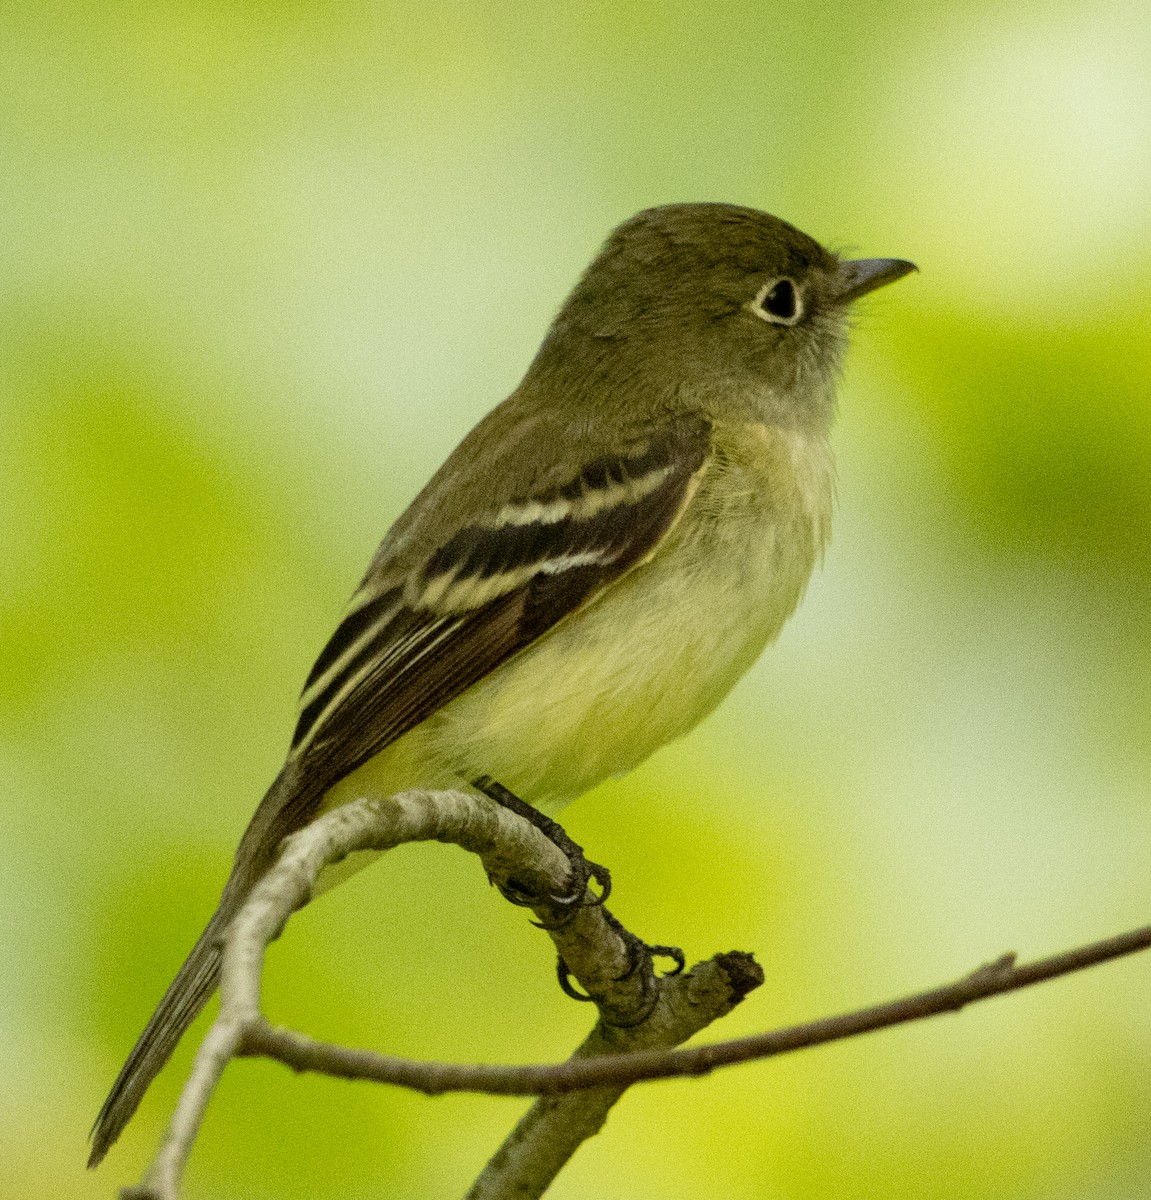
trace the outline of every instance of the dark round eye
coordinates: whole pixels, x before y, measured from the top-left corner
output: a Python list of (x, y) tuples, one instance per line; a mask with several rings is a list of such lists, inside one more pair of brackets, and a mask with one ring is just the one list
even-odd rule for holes
[(802, 316), (802, 302), (794, 281), (785, 277), (770, 282), (760, 289), (752, 306), (756, 315), (772, 323), (792, 325)]

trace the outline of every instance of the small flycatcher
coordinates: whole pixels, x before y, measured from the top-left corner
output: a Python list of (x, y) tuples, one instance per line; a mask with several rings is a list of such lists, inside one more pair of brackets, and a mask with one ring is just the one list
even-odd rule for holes
[(520, 386), (464, 439), (385, 537), (349, 607), (306, 680), (290, 754), (242, 837), (219, 906), (137, 1041), (96, 1120), (90, 1166), (101, 1161), (218, 981), (221, 935), (258, 878), (271, 866), (281, 840), (331, 807), (365, 795), (388, 796), (409, 788), (463, 787), (485, 776), (543, 809), (553, 810), (610, 776), (627, 771), (709, 713), (779, 631), (795, 608), (828, 536), (834, 489), (829, 434), (851, 303), (915, 269), (897, 259), (843, 261), (791, 225), (759, 211), (721, 204), (684, 204), (646, 210), (617, 228), (565, 302)]

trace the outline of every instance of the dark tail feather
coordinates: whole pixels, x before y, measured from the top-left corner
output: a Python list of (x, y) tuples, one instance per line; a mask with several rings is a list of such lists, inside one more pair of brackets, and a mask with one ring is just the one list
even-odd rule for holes
[(219, 937), (227, 920), (234, 914), (234, 905), (228, 905), (228, 912), (222, 903), (190, 953), (143, 1030), (114, 1083), (96, 1119), (91, 1133), (92, 1147), (88, 1163), (89, 1169), (98, 1165), (131, 1118), (150, 1084), (168, 1060), (183, 1034), (215, 991), (220, 969)]
[(99, 1164), (135, 1112), (148, 1087), (166, 1063), (181, 1038), (215, 991), (220, 973), (221, 951), (219, 941), (255, 882), (271, 864), (281, 839), (310, 820), (323, 788), (306, 790), (297, 787), (290, 768), (284, 767), (254, 814), (237, 851), (236, 861), (216, 911), (161, 1000), (138, 1039), (97, 1116), (91, 1134), (92, 1148), (88, 1163), (90, 1168)]

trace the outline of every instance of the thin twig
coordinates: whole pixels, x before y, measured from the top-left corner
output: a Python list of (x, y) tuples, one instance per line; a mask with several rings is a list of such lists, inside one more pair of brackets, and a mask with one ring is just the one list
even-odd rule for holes
[(397, 1084), (431, 1094), (460, 1091), (541, 1096), (476, 1183), (469, 1200), (539, 1196), (579, 1143), (597, 1130), (625, 1088), (641, 1080), (706, 1074), (719, 1067), (761, 1059), (936, 1015), (1151, 947), (1150, 926), (1020, 966), (1009, 953), (956, 982), (884, 1004), (778, 1030), (685, 1050), (669, 1050), (726, 1012), (763, 979), (750, 955), (720, 955), (681, 977), (654, 979), (648, 957), (635, 958), (636, 942), (599, 906), (589, 905), (549, 932), (575, 977), (596, 1001), (601, 1022), (571, 1060), (550, 1066), (474, 1066), (407, 1060), (328, 1044), (268, 1024), (259, 1011), (264, 952), (295, 910), (307, 902), (322, 868), (359, 849), (386, 850), (404, 842), (431, 839), (452, 842), (480, 856), (492, 881), (541, 897), (535, 912), (550, 926), (565, 907), (547, 899), (564, 893), (568, 867), (561, 852), (528, 822), (484, 797), (466, 793), (413, 791), (383, 800), (362, 800), (333, 811), (285, 841), (277, 865), (260, 881), (227, 931), (222, 962), (220, 1014), (201, 1047), (171, 1123), (143, 1185), (121, 1192), (125, 1200), (176, 1200), (184, 1166), (217, 1083), (231, 1057), (260, 1053), (297, 1069)]
[[(466, 1200), (538, 1200), (584, 1140), (596, 1134), (627, 1087), (626, 1083), (540, 1097), (525, 1113), (468, 1192)], [(729, 1011), (764, 980), (762, 970), (749, 955), (734, 953), (716, 956), (686, 974), (659, 979), (657, 1004), (644, 1022), (627, 1027), (614, 1026), (602, 1019), (576, 1052), (572, 1062), (588, 1062), (598, 1056), (618, 1056), (626, 1052), (675, 1046)]]
[[(260, 1011), (260, 989), (266, 946), (278, 936), (293, 912), (308, 902), (321, 869), (358, 850), (386, 850), (408, 841), (435, 840), (454, 843), (480, 856), (492, 881), (506, 888), (514, 876), (516, 889), (541, 898), (533, 904), (573, 976), (596, 1002), (602, 1021), (613, 1027), (642, 1027), (658, 1012), (666, 1035), (649, 1044), (675, 1044), (727, 1011), (763, 979), (756, 968), (722, 973), (726, 985), (701, 988), (690, 1021), (669, 1024), (661, 1007), (662, 989), (645, 954), (636, 959), (637, 942), (597, 903), (575, 909), (550, 898), (567, 894), (568, 860), (550, 840), (522, 818), (484, 796), (467, 793), (412, 791), (382, 800), (360, 800), (327, 814), (285, 841), (276, 864), (257, 884), (224, 935), (218, 1018), (201, 1047), (157, 1155), (141, 1186), (120, 1193), (125, 1200), (176, 1200), (184, 1169), (210, 1100), (230, 1058), (254, 1052), (270, 1029)], [(285, 1030), (277, 1030), (278, 1040), (302, 1046), (322, 1044)], [(518, 1158), (529, 1155), (540, 1139), (536, 1135), (520, 1148)]]
[(950, 984), (874, 1006), (750, 1036), (681, 1050), (648, 1051), (570, 1060), (550, 1065), (471, 1065), (404, 1059), (315, 1041), (297, 1033), (267, 1026), (253, 1032), (244, 1052), (258, 1052), (281, 1061), (297, 1070), (399, 1085), (431, 1095), (461, 1091), (497, 1095), (553, 1095), (602, 1086), (624, 1086), (642, 1081), (707, 1074), (716, 1068), (767, 1058), (958, 1010), (974, 1002), (1066, 975), (1151, 947), (1151, 925), (1024, 965), (1015, 965), (1014, 955), (1007, 955)]

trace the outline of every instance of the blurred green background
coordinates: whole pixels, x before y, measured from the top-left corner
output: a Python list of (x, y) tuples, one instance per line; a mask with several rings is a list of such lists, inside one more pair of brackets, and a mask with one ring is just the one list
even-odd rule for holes
[[(0, 1196), (106, 1197), (139, 1175), (159, 1136), (196, 1038), (190, 1038), (100, 1172), (84, 1173), (85, 1133), (124, 1054), (212, 907), (239, 833), (284, 753), (297, 689), (383, 530), (467, 428), (515, 385), (557, 304), (611, 226), (641, 207), (675, 200), (727, 200), (774, 210), (838, 249), (915, 259), (923, 272), (867, 302), (846, 371), (839, 429), (840, 505), (829, 559), (782, 639), (703, 729), (567, 811), (572, 834), (615, 871), (617, 910), (632, 928), (700, 956), (735, 947), (757, 951), (769, 982), (715, 1034), (732, 1035), (871, 1002), (957, 976), (1010, 948), (1034, 956), (1148, 921), (1151, 904), (1151, 24), (1144, 0), (764, 3), (114, 3), (4, 2), (0, 23)], [(1151, 960), (1143, 957), (914, 1027), (696, 1080), (637, 1089), (561, 1177), (555, 1197), (1133, 1200), (1151, 1191)], [(548, 942), (488, 889), (475, 861), (440, 847), (400, 851), (299, 917), (270, 957), (269, 1013), (319, 1035), (420, 1055), (503, 1061), (561, 1058), (589, 1022), (553, 985)], [(459, 1196), (524, 1105), (512, 1100), (419, 1097), (241, 1062), (229, 1071), (190, 1166), (188, 1197)]]

